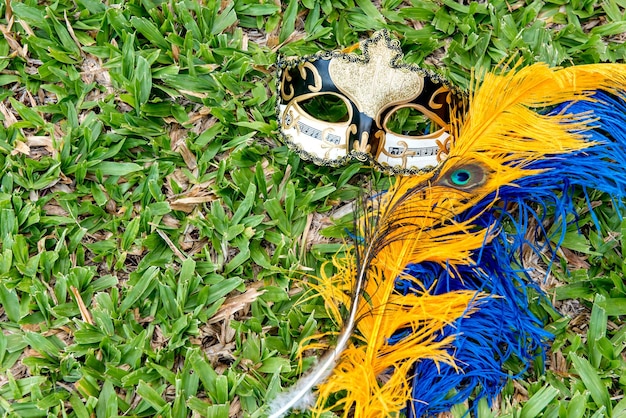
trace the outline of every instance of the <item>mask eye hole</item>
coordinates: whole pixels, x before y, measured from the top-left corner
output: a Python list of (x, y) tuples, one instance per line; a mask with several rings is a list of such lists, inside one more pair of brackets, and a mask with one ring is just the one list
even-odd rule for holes
[(436, 132), (443, 127), (434, 120), (425, 115), (422, 111), (411, 106), (397, 108), (393, 110), (385, 117), (384, 126), (385, 130), (399, 135), (415, 137), (428, 135), (432, 133)]
[(476, 164), (469, 164), (460, 167), (454, 168), (444, 173), (440, 178), (435, 181), (436, 184), (452, 187), (457, 189), (468, 190), (480, 185), (484, 184), (488, 176), (488, 172), (482, 165)]
[(333, 94), (320, 94), (298, 102), (298, 105), (311, 116), (321, 121), (335, 123), (348, 121), (350, 116), (348, 108), (344, 100), (340, 97)]

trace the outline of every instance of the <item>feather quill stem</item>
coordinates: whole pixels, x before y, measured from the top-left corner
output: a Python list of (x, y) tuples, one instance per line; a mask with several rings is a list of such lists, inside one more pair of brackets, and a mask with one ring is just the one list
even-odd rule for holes
[[(335, 347), (325, 354), (317, 365), (303, 378), (292, 388), (270, 403), (270, 418), (280, 418), (300, 403), (302, 399), (308, 397), (314, 387), (320, 384), (333, 370), (346, 347), (354, 330), (355, 325), (359, 308), (359, 303), (366, 275), (366, 269), (361, 269), (356, 280), (349, 316), (339, 336)], [(365, 260), (369, 258), (372, 247), (369, 246), (365, 255)]]

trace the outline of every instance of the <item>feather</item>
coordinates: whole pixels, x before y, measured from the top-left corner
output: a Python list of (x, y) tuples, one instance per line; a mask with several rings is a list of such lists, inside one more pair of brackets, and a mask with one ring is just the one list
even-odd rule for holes
[[(412, 177), (398, 177), (388, 192), (381, 196), (378, 206), (364, 205), (356, 233), (359, 238), (347, 258), (335, 260), (337, 274), (320, 278), (314, 289), (324, 300), (329, 312), (342, 328), (335, 345), (289, 397), (293, 402), (281, 410), (286, 411), (317, 386), (317, 401), (313, 410), (316, 416), (328, 410), (342, 411), (343, 416), (366, 417), (391, 416), (406, 408), (407, 415), (417, 417), (441, 412), (473, 395), (494, 399), (510, 376), (503, 364), (510, 358), (518, 358), (526, 368), (537, 353), (541, 353), (550, 337), (542, 328), (542, 320), (531, 313), (528, 291), (543, 294), (522, 264), (522, 252), (526, 249), (539, 252), (547, 249), (555, 254), (568, 226), (568, 215), (576, 213), (571, 198), (573, 187), (594, 188), (621, 198), (626, 194), (626, 154), (624, 88), (626, 84), (626, 65), (609, 64), (553, 69), (542, 63), (527, 67), (486, 74), (472, 83), (468, 113), (451, 121), (453, 142), (447, 158), (437, 170)], [(543, 220), (549, 211), (556, 213), (556, 224), (550, 231), (543, 229)], [(341, 318), (342, 306), (349, 311), (346, 321)], [(303, 347), (320, 348), (319, 341)]]
[[(453, 338), (436, 341), (437, 333), (460, 317), (469, 314), (482, 297), (474, 291), (462, 291), (433, 296), (424, 287), (418, 294), (400, 295), (395, 288), (395, 279), (399, 277), (414, 282), (416, 287), (420, 287), (420, 281), (404, 273), (408, 261), (429, 257), (446, 262), (450, 257), (452, 246), (462, 261), (468, 258), (471, 251), (481, 247), (488, 237), (487, 230), (477, 232), (467, 231), (467, 223), (452, 224), (429, 232), (429, 222), (436, 220), (430, 213), (451, 210), (444, 204), (433, 208), (434, 202), (441, 203), (441, 196), (434, 190), (420, 197), (420, 201), (433, 202), (430, 206), (414, 205), (412, 182), (409, 177), (400, 181), (384, 196), (380, 206), (386, 209), (373, 211), (363, 217), (359, 234), (363, 239), (364, 244), (357, 246), (354, 256), (346, 258), (337, 275), (330, 277), (322, 277), (315, 288), (325, 300), (338, 323), (343, 322), (343, 329), (334, 348), (330, 349), (321, 362), (298, 383), (286, 396), (272, 402), (272, 417), (277, 417), (294, 407), (301, 397), (307, 396), (312, 386), (319, 385), (318, 413), (341, 405), (324, 406), (330, 395), (340, 389), (347, 390), (347, 395), (340, 401), (344, 411), (357, 411), (355, 416), (381, 416), (401, 409), (411, 397), (407, 376), (414, 362), (425, 357), (437, 363), (454, 364), (452, 356), (445, 350)], [(347, 321), (342, 321), (337, 302), (346, 303), (349, 299), (350, 312)], [(392, 344), (390, 339), (398, 329), (412, 330), (407, 337)], [(346, 344), (356, 326), (358, 333), (355, 337), (361, 344)], [(325, 375), (341, 355), (342, 360), (327, 379)], [(425, 241), (422, 235), (433, 241), (430, 247), (418, 244)], [(355, 296), (350, 298), (344, 293), (347, 289)], [(279, 409), (273, 406), (282, 404)]]
[[(440, 281), (435, 293), (446, 292), (460, 287), (479, 290), (492, 296), (482, 303), (478, 312), (468, 318), (461, 318), (441, 336), (456, 335), (451, 350), (459, 367), (452, 368), (425, 361), (418, 363), (413, 371), (413, 401), (407, 411), (410, 417), (429, 416), (449, 410), (453, 405), (465, 401), (472, 395), (477, 399), (484, 397), (493, 400), (509, 378), (519, 377), (529, 366), (535, 355), (542, 352), (550, 336), (541, 328), (542, 320), (531, 313), (527, 291), (531, 287), (541, 298), (542, 292), (531, 279), (521, 260), (524, 248), (539, 252), (549, 249), (554, 257), (568, 227), (568, 221), (576, 213), (571, 196), (576, 187), (591, 188), (614, 195), (616, 208), (624, 208), (622, 199), (626, 194), (626, 176), (621, 168), (625, 166), (626, 136), (623, 129), (626, 124), (626, 104), (619, 90), (625, 88), (620, 80), (626, 68), (609, 66), (617, 73), (615, 84), (606, 89), (614, 95), (598, 92), (584, 93), (584, 97), (567, 97), (575, 102), (562, 104), (550, 112), (541, 113), (548, 123), (559, 123), (571, 129), (574, 121), (577, 131), (566, 130), (565, 135), (581, 141), (581, 147), (559, 147), (558, 141), (551, 142), (552, 150), (539, 157), (503, 155), (508, 164), (524, 168), (524, 175), (508, 184), (502, 184), (468, 210), (454, 216), (458, 222), (472, 217), (478, 227), (498, 228), (500, 234), (485, 244), (476, 257), (476, 264), (455, 267), (463, 279), (462, 284), (452, 279), (446, 270), (424, 263), (412, 265), (408, 270), (421, 271), (423, 277)], [(553, 141), (522, 134), (512, 140), (511, 133), (494, 130), (488, 135), (508, 137), (504, 144), (523, 139), (529, 142), (541, 140)], [(513, 356), (522, 362), (522, 371), (511, 376), (503, 364)], [(542, 228), (546, 213), (554, 213), (554, 224), (549, 232)], [(465, 139), (459, 130), (457, 144)], [(496, 154), (487, 156), (494, 161), (500, 157)], [(473, 104), (472, 111), (482, 113)], [(500, 325), (494, 333), (494, 323)], [(496, 205), (492, 204), (495, 198), (500, 202)], [(485, 113), (496, 111), (490, 107)]]
[[(427, 227), (428, 217), (416, 215), (424, 206), (412, 204), (411, 192), (403, 181), (399, 181), (385, 196), (380, 206), (385, 209), (364, 217), (364, 227), (359, 231), (365, 243), (361, 263), (348, 270), (365, 267), (367, 275), (356, 327), (358, 332), (353, 343), (345, 350), (342, 360), (329, 378), (319, 386), (318, 413), (341, 407), (345, 416), (372, 417), (386, 416), (401, 409), (410, 398), (409, 372), (414, 362), (420, 359), (430, 359), (436, 363), (444, 363), (454, 367), (453, 357), (446, 350), (453, 338), (447, 338), (437, 341), (437, 337), (442, 329), (460, 317), (470, 314), (482, 298), (473, 291), (452, 292), (442, 295), (431, 295), (428, 289), (421, 287), (421, 282), (404, 271), (408, 260), (423, 257), (425, 253), (419, 244)], [(430, 250), (440, 251), (442, 260), (449, 245), (465, 245), (468, 249), (480, 247), (485, 239), (485, 232), (475, 234), (466, 230), (464, 223), (450, 226), (437, 237), (433, 237), (437, 245)], [(396, 280), (399, 276), (413, 284), (418, 293), (402, 295), (396, 291)], [(339, 391), (346, 392), (340, 401), (330, 405), (325, 404), (331, 395)], [(328, 305), (337, 302), (332, 292), (321, 292)], [(398, 330), (407, 330), (407, 336), (397, 341), (390, 340)], [(414, 219), (426, 223), (418, 228), (411, 224)], [(353, 262), (360, 257), (350, 257), (348, 262)], [(332, 289), (332, 286), (322, 285), (321, 289)]]

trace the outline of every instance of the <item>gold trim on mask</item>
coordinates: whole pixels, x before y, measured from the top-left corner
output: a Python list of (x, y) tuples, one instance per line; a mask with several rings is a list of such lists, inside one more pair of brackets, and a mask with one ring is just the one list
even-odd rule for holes
[[(295, 90), (291, 84), (292, 78), (289, 73), (288, 71), (284, 71), (282, 75), (281, 86), (280, 91), (282, 99), (286, 101), (290, 100), (294, 97), (295, 93)], [(285, 90), (286, 87), (289, 87), (291, 91), (290, 93), (286, 93)]]
[(437, 154), (437, 158), (438, 162), (442, 162), (446, 159), (448, 155), (453, 142), (453, 138), (452, 136), (448, 136), (443, 142), (441, 140), (437, 140), (436, 142), (439, 147), (439, 151)]
[[(332, 150), (338, 149), (345, 150), (347, 149), (347, 143), (345, 142), (337, 144), (328, 141), (324, 139), (322, 139), (321, 149), (326, 149), (324, 156), (326, 158), (330, 158), (330, 154)], [(322, 131), (322, 138), (328, 138), (332, 134), (336, 134), (333, 128), (328, 128)]]
[[(428, 105), (433, 109), (441, 109), (446, 104), (451, 104), (451, 89), (446, 86), (442, 86), (434, 92), (429, 100)], [(439, 103), (435, 101), (435, 98), (445, 92), (449, 93), (445, 95), (445, 103)]]
[(398, 141), (398, 145), (404, 148), (399, 155), (392, 154), (388, 152), (384, 146), (380, 147), (380, 153), (381, 153), (390, 158), (394, 158), (395, 159), (400, 158), (402, 162), (402, 166), (406, 168), (407, 162), (407, 157), (411, 157), (417, 154), (413, 151), (410, 151), (408, 143), (404, 141)]
[(438, 138), (442, 132), (449, 130), (449, 124), (444, 122), (438, 115), (421, 105), (413, 103), (402, 104), (395, 107), (388, 112), (383, 121), (382, 126), (386, 131), (391, 132), (387, 127), (389, 119), (399, 110), (406, 108), (411, 108), (420, 112), (438, 125), (440, 129), (429, 134), (423, 135), (407, 135), (399, 134), (394, 132), (394, 135), (407, 138), (408, 139), (418, 139), (422, 138), (427, 139)]
[(322, 88), (322, 79), (319, 72), (315, 66), (309, 62), (304, 62), (299, 68), (302, 79), (305, 80), (306, 78), (306, 70), (308, 69), (312, 73), (314, 80), (314, 85), (308, 85), (308, 89), (312, 92), (319, 92)]
[[(352, 107), (343, 96), (332, 92), (325, 92), (319, 93), (313, 92), (315, 93), (309, 93), (303, 94), (285, 104), (285, 109), (280, 116), (280, 120), (281, 126), (284, 126), (284, 116), (287, 111), (293, 109), (298, 115), (302, 115), (310, 119), (316, 120), (322, 123), (334, 126), (348, 127), (353, 117), (353, 111)], [(331, 95), (339, 98), (343, 101), (348, 113), (346, 122), (330, 122), (317, 118), (309, 113), (299, 105), (303, 102), (315, 97), (325, 96), (323, 95)]]
[(375, 132), (374, 137), (376, 138), (377, 142), (377, 151), (375, 155), (372, 156), (377, 160), (381, 153), (384, 151), (386, 142), (386, 132), (383, 130), (379, 130)]
[(353, 147), (354, 151), (356, 151), (362, 153), (369, 153), (371, 149), (371, 145), (369, 143), (369, 133), (367, 132), (363, 132), (360, 139), (354, 142)]

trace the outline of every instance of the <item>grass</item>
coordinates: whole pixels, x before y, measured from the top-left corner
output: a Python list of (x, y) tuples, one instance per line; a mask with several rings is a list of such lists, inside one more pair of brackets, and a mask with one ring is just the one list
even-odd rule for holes
[[(132, 1), (60, 0), (52, 2), (0, 1), (0, 278), (0, 411), (6, 417), (227, 416), (263, 417), (263, 404), (298, 376), (297, 347), (302, 338), (333, 327), (316, 300), (300, 301), (302, 272), (318, 273), (338, 247), (341, 228), (331, 227), (330, 213), (355, 197), (372, 172), (356, 164), (338, 169), (319, 167), (301, 161), (278, 141), (274, 94), (276, 54), (299, 55), (349, 46), (378, 29), (388, 28), (400, 39), (408, 61), (435, 69), (462, 87), (467, 87), (471, 69), (486, 70), (510, 56), (564, 66), (626, 59), (626, 4), (625, 0), (529, 1), (473, 3), (385, 0), (373, 3), (364, 0), (216, 1)], [(596, 196), (602, 230), (598, 234), (588, 216), (581, 220), (584, 235), (568, 234), (562, 261), (570, 273), (555, 273), (562, 285), (553, 296), (564, 317), (544, 305), (536, 308), (552, 315), (547, 327), (556, 334), (545, 376), (538, 372), (508, 386), (493, 409), (481, 403), (479, 417), (626, 417), (626, 359), (626, 300), (623, 225), (606, 196)], [(461, 417), (465, 407), (459, 404), (451, 415)], [(386, 180), (374, 173), (374, 182)]]

